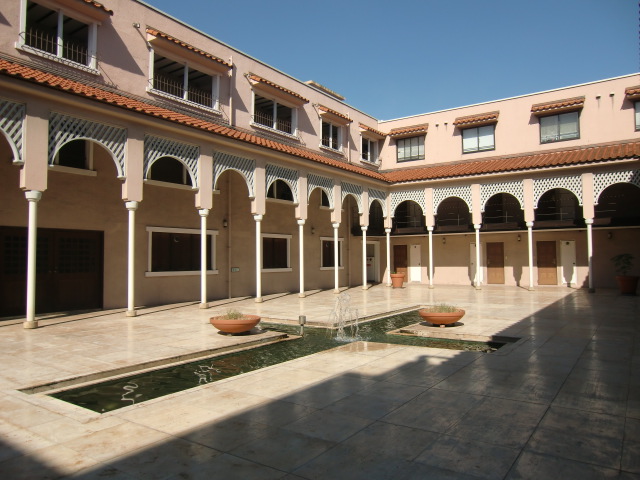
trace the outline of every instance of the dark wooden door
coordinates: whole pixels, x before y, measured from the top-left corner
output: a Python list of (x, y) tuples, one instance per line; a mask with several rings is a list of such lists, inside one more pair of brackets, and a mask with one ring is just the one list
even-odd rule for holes
[[(103, 233), (95, 231), (44, 229), (38, 229), (37, 238), (36, 267), (36, 313), (102, 308), (103, 302)], [(0, 316), (24, 315), (26, 306), (27, 229), (20, 227), (0, 227)]]
[(504, 244), (501, 242), (489, 242), (486, 244), (487, 264), (487, 284), (505, 284), (504, 267)]
[(556, 245), (556, 241), (538, 241), (536, 244), (537, 258), (538, 280), (538, 285), (557, 285), (557, 266)]
[(394, 245), (393, 250), (393, 261), (394, 269), (396, 273), (404, 273), (406, 282), (408, 279), (408, 268), (407, 270), (408, 262), (407, 245)]

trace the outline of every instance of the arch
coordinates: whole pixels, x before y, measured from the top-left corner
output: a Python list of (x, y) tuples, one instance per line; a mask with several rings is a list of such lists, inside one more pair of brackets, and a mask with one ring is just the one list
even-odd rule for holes
[(595, 207), (594, 225), (621, 226), (635, 226), (640, 225), (640, 210), (637, 209), (640, 204), (640, 185), (624, 182), (622, 183), (614, 183), (605, 188), (599, 195), (598, 202)]
[(451, 197), (455, 197), (465, 202), (469, 211), (472, 211), (471, 189), (470, 185), (466, 185), (466, 186), (438, 188), (434, 189), (433, 194), (433, 214), (436, 215), (440, 204)]
[[(160, 181), (182, 185), (188, 185), (195, 188), (196, 183), (196, 179), (193, 173), (187, 164), (182, 160), (173, 156), (167, 155), (158, 158), (149, 163), (144, 173), (144, 179)], [(187, 182), (184, 173), (187, 173), (189, 182)], [(156, 172), (152, 171), (154, 166), (156, 166)], [(159, 173), (157, 170), (158, 168), (163, 168)], [(155, 173), (156, 178), (151, 177)], [(179, 170), (175, 167), (179, 166)]]
[(455, 196), (450, 196), (440, 201), (435, 211), (435, 223), (436, 231), (464, 231), (471, 230), (472, 224), (471, 208), (465, 199)]
[(361, 215), (363, 214), (363, 210), (362, 206), (361, 197), (358, 196), (352, 193), (343, 191), (342, 194), (342, 204), (345, 204), (344, 203), (348, 197), (352, 197), (355, 202), (357, 206), (358, 210), (358, 214)]
[(386, 199), (386, 195), (384, 191), (373, 189), (368, 189), (369, 199), (369, 210), (371, 210), (371, 207), (374, 201), (376, 201), (380, 204), (383, 213), (383, 217), (386, 218), (387, 216)]
[(535, 206), (534, 215), (534, 226), (543, 227), (550, 227), (579, 226), (584, 224), (581, 205), (577, 197), (573, 191), (565, 188), (553, 188), (543, 193), (538, 200)]
[(358, 207), (358, 211), (359, 215), (362, 215), (364, 211), (362, 203), (362, 194), (363, 190), (361, 186), (345, 182), (342, 182), (341, 186), (342, 196), (342, 203), (344, 203), (345, 198), (350, 194), (354, 199)]
[(640, 188), (640, 170), (629, 170), (627, 171), (621, 171), (598, 173), (594, 174), (594, 204), (597, 205), (601, 194), (607, 187), (617, 183), (630, 183)]
[(524, 228), (524, 214), (523, 207), (518, 198), (508, 193), (501, 192), (495, 194), (488, 198), (483, 206), (482, 213), (482, 224), (485, 229), (497, 228), (504, 229), (511, 229)]
[[(315, 186), (311, 189), (309, 189), (308, 194), (308, 202), (314, 190), (318, 189), (323, 193), (325, 194), (328, 200), (329, 205), (327, 206), (331, 209), (334, 209), (332, 190), (328, 190), (323, 186)], [(321, 205), (322, 207), (322, 203), (321, 201)]]
[(383, 235), (385, 232), (384, 218), (387, 218), (384, 214), (383, 203), (377, 199), (372, 200), (370, 203), (368, 225), (368, 235)]
[(183, 164), (191, 179), (191, 185), (195, 188), (199, 188), (198, 170), (199, 150), (198, 146), (180, 142), (167, 138), (145, 135), (144, 142), (144, 178), (148, 178), (148, 173), (154, 163), (162, 158), (171, 158), (178, 161)]
[(274, 179), (271, 183), (267, 188), (267, 198), (277, 199), (282, 200), (294, 202), (295, 198), (292, 190), (288, 182), (282, 179)]
[(333, 179), (313, 174), (308, 174), (307, 179), (307, 203), (309, 201), (311, 194), (316, 188), (320, 188), (324, 191), (328, 198), (330, 208), (334, 210), (334, 204), (333, 191), (334, 183)]
[(421, 208), (423, 212), (426, 210), (425, 195), (424, 189), (417, 189), (415, 190), (409, 190), (403, 191), (391, 192), (391, 216), (394, 217), (398, 205), (407, 200), (411, 200), (418, 204)]
[(397, 205), (393, 213), (393, 229), (395, 233), (421, 233), (425, 232), (425, 223), (424, 209), (416, 202), (412, 200), (405, 200)]
[(13, 157), (13, 163), (19, 164), (23, 163), (22, 153), (23, 139), (23, 127), (26, 108), (24, 104), (20, 104), (4, 100), (0, 100), (0, 131), (7, 140), (12, 151)]
[(236, 169), (228, 168), (223, 171), (215, 180), (214, 189), (218, 191), (222, 190), (218, 187), (218, 183), (220, 179), (224, 179), (224, 174), (232, 175), (241, 177), (247, 189), (248, 198), (251, 199), (253, 198), (251, 194), (250, 187), (245, 176), (241, 172)]
[(540, 198), (547, 192), (559, 188), (567, 190), (573, 193), (578, 200), (579, 205), (582, 205), (582, 182), (581, 177), (576, 175), (577, 176), (555, 177), (538, 179), (534, 179), (534, 209), (537, 209)]
[(278, 180), (285, 182), (292, 193), (293, 201), (296, 205), (299, 201), (298, 190), (298, 171), (277, 165), (267, 164), (266, 167), (266, 191), (268, 192), (274, 183)]
[(233, 170), (240, 174), (246, 182), (250, 198), (255, 198), (254, 176), (255, 170), (255, 161), (253, 160), (221, 152), (214, 152), (214, 165), (213, 190), (217, 190), (217, 180), (224, 171), (229, 170)]

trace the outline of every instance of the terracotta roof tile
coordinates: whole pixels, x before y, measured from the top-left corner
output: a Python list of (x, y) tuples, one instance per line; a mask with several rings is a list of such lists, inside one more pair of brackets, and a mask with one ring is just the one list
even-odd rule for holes
[(633, 100), (638, 99), (640, 99), (640, 84), (639, 86), (629, 87), (625, 89), (625, 96), (629, 99)]
[(110, 14), (108, 15), (113, 15), (114, 12), (112, 10), (108, 9), (102, 4), (96, 1), (92, 0), (80, 0), (83, 2), (103, 11), (104, 12)]
[(346, 115), (338, 112), (327, 107), (322, 105), (318, 105), (318, 109), (322, 112), (324, 112), (335, 116), (345, 120), (349, 122), (353, 121)]
[(403, 135), (418, 133), (426, 133), (428, 129), (428, 122), (427, 124), (423, 124), (405, 127), (391, 129), (388, 135), (392, 137)]
[(364, 124), (360, 123), (359, 122), (359, 127), (360, 129), (368, 131), (376, 135), (383, 137), (385, 137), (387, 134), (372, 128)]
[(584, 106), (585, 96), (575, 97), (567, 99), (531, 105), (531, 112), (535, 114), (540, 114), (558, 111), (565, 111), (581, 109)]
[(147, 33), (154, 36), (163, 38), (202, 56), (221, 64), (229, 68), (233, 68), (232, 67), (231, 63), (223, 60), (216, 56), (206, 52), (176, 38), (170, 35), (151, 27), (147, 27), (146, 30)]
[(465, 126), (482, 125), (486, 124), (495, 123), (498, 121), (499, 111), (491, 112), (473, 115), (459, 117), (454, 120), (453, 125), (458, 127)]
[(287, 94), (295, 97), (307, 103), (310, 101), (297, 93), (265, 79), (262, 77), (252, 73), (247, 73), (249, 74), (245, 74), (249, 79), (256, 82), (263, 83), (267, 85), (282, 91)]

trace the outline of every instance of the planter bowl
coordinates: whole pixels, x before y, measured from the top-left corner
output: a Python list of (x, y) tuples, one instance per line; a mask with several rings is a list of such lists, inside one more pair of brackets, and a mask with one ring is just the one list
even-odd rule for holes
[(423, 320), (433, 325), (438, 325), (441, 327), (454, 324), (462, 318), (465, 314), (465, 310), (459, 309), (453, 312), (432, 312), (427, 309), (420, 309), (418, 312)]
[(393, 274), (390, 274), (392, 286), (394, 288), (403, 288), (404, 278), (405, 277), (404, 273), (395, 273), (397, 274), (391, 273)]
[(619, 275), (616, 278), (621, 295), (635, 295), (637, 288), (639, 280), (639, 276)]
[(256, 326), (260, 321), (262, 317), (255, 315), (243, 315), (242, 317), (234, 319), (229, 319), (222, 316), (210, 317), (210, 323), (220, 331), (224, 333), (229, 333), (233, 334), (247, 332)]

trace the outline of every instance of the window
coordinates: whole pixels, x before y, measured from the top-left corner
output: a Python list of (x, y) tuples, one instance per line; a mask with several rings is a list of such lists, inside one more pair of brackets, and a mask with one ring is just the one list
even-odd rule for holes
[(270, 186), (267, 192), (267, 198), (282, 200), (293, 202), (293, 194), (290, 188), (287, 183), (282, 180), (275, 180)]
[(636, 102), (634, 103), (635, 113), (635, 127), (636, 131), (640, 129), (640, 102)]
[(321, 146), (335, 150), (341, 150), (342, 146), (342, 131), (341, 127), (326, 121), (322, 121), (322, 133)]
[(361, 151), (362, 153), (362, 160), (373, 163), (376, 163), (378, 160), (378, 140), (373, 140), (363, 136), (362, 139)]
[(60, 148), (54, 161), (55, 165), (79, 169), (92, 169), (91, 161), (92, 155), (91, 156), (92, 143), (85, 140), (75, 140), (65, 144)]
[(181, 162), (171, 157), (161, 157), (153, 163), (146, 179), (181, 185), (192, 185), (191, 177), (185, 165)]
[(486, 125), (483, 126), (468, 128), (462, 130), (463, 147), (463, 153), (469, 153), (482, 151), (495, 150), (495, 125)]
[(29, 0), (26, 4), (26, 16), (25, 29), (20, 40), (21, 46), (37, 54), (76, 66), (83, 66), (92, 70), (96, 70), (96, 41), (97, 25), (93, 23), (84, 23), (68, 16), (59, 11), (52, 10)]
[(296, 121), (296, 109), (282, 104), (277, 101), (255, 94), (254, 95), (254, 110), (253, 123), (261, 125), (286, 134), (295, 135), (297, 130)]
[(424, 145), (425, 136), (417, 136), (415, 137), (405, 138), (396, 140), (397, 152), (397, 160), (398, 162), (414, 160), (420, 160), (425, 158)]
[(330, 206), (329, 198), (325, 191), (323, 190), (321, 190), (321, 195), (320, 206), (329, 208)]
[(562, 114), (540, 117), (540, 131), (541, 143), (547, 143), (575, 139), (579, 138), (578, 112), (570, 112)]
[[(321, 237), (321, 269), (327, 269), (334, 268), (335, 265), (334, 260), (334, 242), (333, 238), (327, 237)], [(342, 255), (343, 239), (338, 239), (338, 267), (341, 268), (343, 267), (342, 260)]]
[[(185, 275), (192, 274), (200, 274), (201, 233), (198, 229), (188, 229), (153, 227), (146, 227), (149, 234), (149, 249), (150, 253), (147, 276)], [(215, 263), (214, 259), (215, 245), (215, 237), (218, 233), (214, 231), (207, 231), (207, 271), (215, 274)]]
[(219, 98), (218, 94), (219, 82), (219, 75), (211, 75), (195, 69), (186, 64), (175, 61), (154, 52), (152, 91), (157, 94), (163, 94), (191, 103), (217, 110), (219, 109)]
[(263, 234), (262, 237), (262, 270), (277, 270), (290, 269), (290, 242), (291, 236), (287, 235)]

